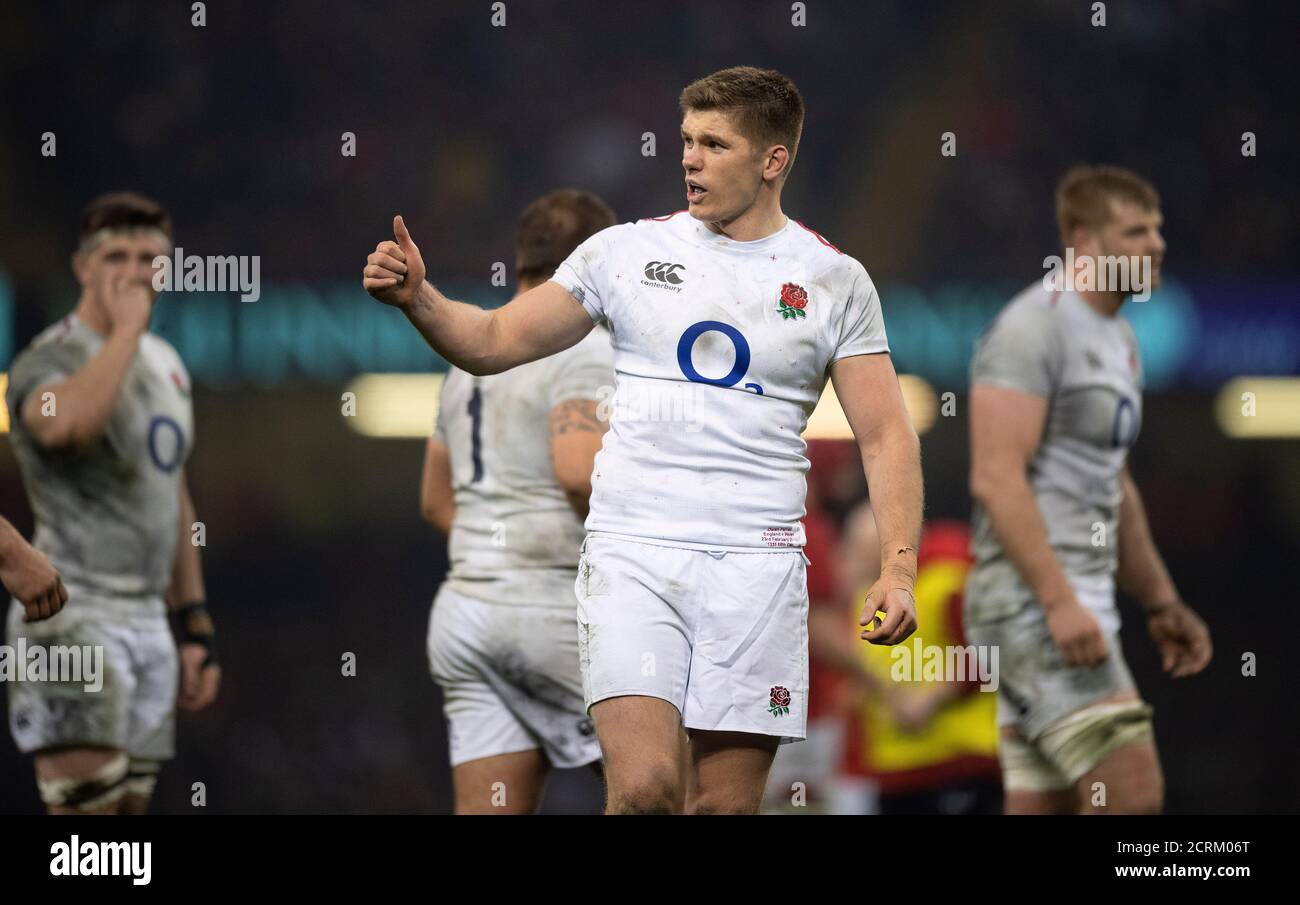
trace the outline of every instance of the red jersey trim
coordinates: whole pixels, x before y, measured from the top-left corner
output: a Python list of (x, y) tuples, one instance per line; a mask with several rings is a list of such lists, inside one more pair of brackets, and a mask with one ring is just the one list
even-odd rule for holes
[(801, 227), (815, 236), (818, 240), (822, 244), (832, 249), (838, 254), (843, 254), (843, 252), (817, 232), (796, 219), (795, 222)]

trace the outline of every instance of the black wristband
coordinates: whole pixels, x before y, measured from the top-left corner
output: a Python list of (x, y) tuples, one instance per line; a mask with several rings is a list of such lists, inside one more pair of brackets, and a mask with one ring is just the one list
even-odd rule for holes
[(191, 603), (169, 611), (169, 619), (174, 636), (178, 645), (197, 644), (205, 648), (206, 656), (202, 665), (206, 666), (216, 663), (215, 640), (215, 625), (204, 603)]

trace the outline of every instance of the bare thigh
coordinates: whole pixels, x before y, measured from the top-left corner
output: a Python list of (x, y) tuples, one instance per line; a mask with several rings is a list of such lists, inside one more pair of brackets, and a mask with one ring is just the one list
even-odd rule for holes
[(768, 775), (779, 744), (779, 737), (750, 733), (710, 731), (692, 731), (690, 744), (693, 768), (693, 779), (687, 804), (687, 814), (757, 814), (761, 805)]
[(1162, 812), (1164, 799), (1164, 781), (1154, 740), (1149, 739), (1122, 746), (1113, 751), (1095, 768), (1079, 780), (1078, 787), (1079, 812), (1083, 814), (1158, 814)]
[(453, 768), (453, 783), (456, 815), (506, 814), (510, 815), (533, 814), (540, 805), (550, 767), (549, 762), (540, 748), (466, 761)]
[(663, 699), (647, 696), (629, 695), (606, 699), (592, 706), (591, 714), (601, 749), (607, 792), (607, 814), (683, 813), (690, 769), (687, 738), (677, 708)]

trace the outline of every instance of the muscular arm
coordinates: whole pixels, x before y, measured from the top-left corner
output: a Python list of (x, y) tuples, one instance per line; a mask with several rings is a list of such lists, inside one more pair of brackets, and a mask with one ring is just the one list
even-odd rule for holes
[(420, 490), (420, 508), (422, 517), (445, 535), (449, 535), (455, 515), (456, 507), (451, 479), (450, 456), (448, 446), (432, 436), (427, 443)]
[[(87, 444), (98, 440), (105, 432), (124, 377), (136, 354), (141, 333), (136, 329), (114, 328), (98, 351), (83, 367), (61, 382), (41, 386), (29, 393), (23, 403), (21, 414), (24, 425), (38, 443), (48, 448)], [(53, 414), (43, 414), (43, 395), (53, 393)]]
[(831, 364), (831, 375), (835, 390), (860, 450), (880, 538), (882, 578), (897, 579), (900, 587), (913, 588), (916, 572), (916, 547), (919, 542), (923, 505), (923, 488), (918, 439), (906, 410), (890, 356), (886, 352), (845, 358)]
[(1181, 601), (1179, 595), (1152, 538), (1140, 493), (1126, 465), (1121, 474), (1122, 497), (1119, 519), (1119, 556), (1118, 583), (1125, 592), (1139, 601), (1145, 610), (1153, 611)]
[(178, 609), (184, 606), (204, 602), (206, 598), (199, 549), (191, 540), (192, 526), (196, 520), (196, 514), (188, 488), (186, 476), (182, 471), (180, 482), (180, 510), (178, 522), (178, 537), (171, 582), (166, 594), (166, 600), (170, 609)]
[(1002, 548), (1046, 611), (1074, 601), (1074, 592), (1050, 545), (1047, 526), (1028, 480), (1027, 469), (1040, 441), (1049, 408), (1046, 398), (994, 385), (977, 383), (971, 391), (971, 494), (987, 512)]
[(425, 280), (426, 269), (420, 253), (400, 216), (394, 218), (394, 240), (382, 241), (368, 258), (363, 273), (363, 286), (375, 299), (402, 310), (430, 346), (449, 362), (476, 376), (498, 373), (561, 351), (577, 343), (593, 329), (594, 323), (581, 304), (560, 285), (551, 280), (518, 295), (503, 307), (490, 311), (449, 299)]
[(597, 399), (573, 399), (555, 405), (550, 412), (550, 438), (553, 467), (557, 479), (564, 491), (569, 503), (580, 519), (585, 519), (588, 513), (595, 454), (599, 452), (608, 423), (597, 416)]
[(860, 637), (872, 643), (897, 644), (916, 629), (915, 603), (912, 597), (917, 567), (917, 555), (923, 508), (923, 489), (918, 439), (906, 410), (891, 359), (887, 352), (846, 357), (831, 364), (830, 373), (836, 392), (860, 450), (881, 541), (881, 576), (868, 594), (862, 625), (872, 625), (876, 611), (884, 611), (886, 617)]
[(520, 295), (504, 306), (491, 311), (448, 299), (427, 282), (422, 284), (412, 304), (403, 309), (407, 317), (434, 350), (450, 362), (474, 375), (495, 374), (563, 350), (577, 343), (593, 329), (594, 323), (577, 300), (558, 284), (548, 281)]

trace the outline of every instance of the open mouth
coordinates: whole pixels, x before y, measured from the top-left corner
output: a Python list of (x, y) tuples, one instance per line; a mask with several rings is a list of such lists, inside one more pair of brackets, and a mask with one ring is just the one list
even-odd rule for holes
[(692, 180), (686, 180), (687, 192), (687, 197), (688, 203), (695, 203), (701, 200), (707, 194), (707, 190)]

